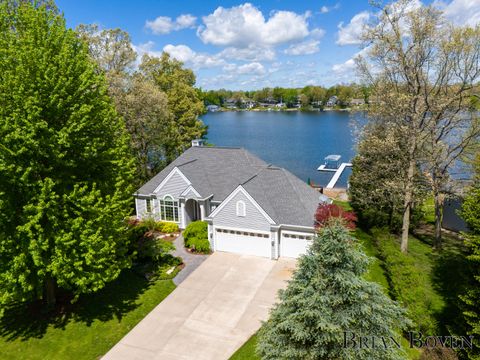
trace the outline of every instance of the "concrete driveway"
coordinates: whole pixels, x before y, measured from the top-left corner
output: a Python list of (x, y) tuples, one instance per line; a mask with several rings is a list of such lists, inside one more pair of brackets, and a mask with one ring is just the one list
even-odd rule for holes
[(277, 291), (286, 286), (286, 280), (290, 278), (295, 265), (295, 260), (282, 259), (275, 261), (258, 257), (216, 252), (207, 259), (192, 273), (163, 301), (103, 357), (103, 359), (127, 360), (168, 359), (227, 359), (252, 335), (259, 329), (262, 320), (267, 320), (269, 310), (276, 300)]

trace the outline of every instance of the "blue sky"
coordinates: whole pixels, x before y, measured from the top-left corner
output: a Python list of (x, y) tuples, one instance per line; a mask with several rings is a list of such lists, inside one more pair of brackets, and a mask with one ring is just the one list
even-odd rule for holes
[[(139, 0), (134, 2), (125, 0), (81, 0), (57, 0), (57, 4), (66, 17), (68, 26), (74, 27), (82, 23), (96, 23), (105, 28), (121, 28), (130, 34), (133, 46), (139, 54), (148, 53), (155, 56), (165, 50), (194, 70), (197, 76), (197, 85), (207, 89), (256, 89), (268, 86), (302, 87), (309, 84), (328, 86), (340, 83), (348, 83), (355, 80), (354, 57), (362, 50), (358, 35), (365, 23), (374, 16), (375, 10), (370, 7), (367, 0), (343, 0), (293, 1), (279, 0), (246, 2), (236, 1), (171, 1)], [(474, 25), (480, 23), (480, 0), (435, 0), (435, 5), (445, 11), (446, 17), (454, 23)], [(414, 6), (421, 6), (420, 0), (413, 0)]]

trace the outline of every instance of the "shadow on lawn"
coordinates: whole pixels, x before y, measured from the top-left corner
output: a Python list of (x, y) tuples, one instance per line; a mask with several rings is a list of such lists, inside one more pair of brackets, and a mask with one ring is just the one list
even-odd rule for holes
[[(442, 250), (433, 251), (431, 255), (434, 257), (432, 272), (432, 280), (435, 289), (443, 298), (446, 304), (436, 316), (439, 326), (439, 331), (443, 334), (448, 334), (465, 335), (466, 331), (462, 313), (460, 296), (465, 292), (465, 287), (468, 281), (468, 277), (466, 272), (469, 267), (465, 254), (465, 248), (462, 239), (457, 235), (443, 233)], [(421, 234), (416, 234), (419, 239), (431, 246), (433, 243), (433, 234), (428, 232)]]
[(117, 279), (95, 294), (88, 294), (80, 297), (75, 304), (70, 303), (71, 296), (64, 294), (59, 294), (55, 311), (45, 314), (44, 307), (40, 302), (17, 304), (6, 309), (4, 315), (0, 320), (0, 336), (9, 341), (20, 339), (25, 340), (32, 338), (42, 338), (49, 326), (63, 329), (70, 321), (83, 322), (90, 326), (94, 320), (106, 321), (114, 319), (121, 320), (125, 314), (135, 309), (138, 305), (136, 301), (150, 286), (151, 282), (129, 270), (125, 270)]

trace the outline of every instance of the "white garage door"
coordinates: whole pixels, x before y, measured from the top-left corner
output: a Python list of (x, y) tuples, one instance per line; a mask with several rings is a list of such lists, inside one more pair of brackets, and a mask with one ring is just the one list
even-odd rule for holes
[(215, 234), (216, 250), (221, 251), (266, 257), (271, 258), (271, 242), (269, 234), (265, 234), (250, 232), (236, 231), (217, 228)]
[(307, 234), (302, 235), (298, 234), (284, 233), (282, 232), (281, 236), (280, 245), (280, 256), (283, 257), (297, 258), (301, 255), (305, 254), (308, 248), (312, 242), (312, 236)]

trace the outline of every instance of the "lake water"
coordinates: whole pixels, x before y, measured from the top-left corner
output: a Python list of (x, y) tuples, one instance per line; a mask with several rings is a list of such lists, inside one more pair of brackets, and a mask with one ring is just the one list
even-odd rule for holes
[[(352, 117), (363, 118), (363, 114), (337, 111), (317, 112), (253, 112), (246, 111), (242, 112), (217, 112), (205, 114), (202, 119), (209, 128), (207, 137), (209, 142), (217, 146), (227, 146), (244, 147), (267, 162), (287, 169), (306, 182), (309, 177), (315, 184), (326, 186), (333, 173), (328, 172), (320, 172), (316, 170), (324, 161), (324, 157), (330, 154), (338, 154), (342, 156), (341, 162), (349, 162), (355, 154), (352, 129), (350, 125)], [(347, 169), (337, 183), (336, 187), (346, 187), (348, 178), (351, 170)]]

